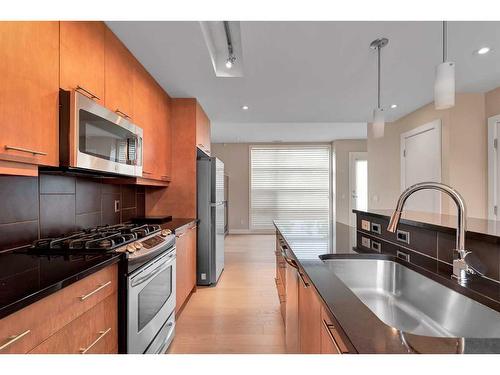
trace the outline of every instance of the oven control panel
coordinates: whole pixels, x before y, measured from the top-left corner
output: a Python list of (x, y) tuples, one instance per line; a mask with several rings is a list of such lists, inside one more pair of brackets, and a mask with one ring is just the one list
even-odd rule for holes
[(149, 249), (158, 245), (165, 241), (159, 234), (148, 239), (141, 241), (142, 244), (144, 248)]

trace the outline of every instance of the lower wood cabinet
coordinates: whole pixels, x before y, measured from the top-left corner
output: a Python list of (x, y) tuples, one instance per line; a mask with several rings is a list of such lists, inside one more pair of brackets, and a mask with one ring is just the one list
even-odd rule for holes
[(176, 232), (176, 313), (178, 315), (190, 294), (196, 288), (196, 251), (197, 237), (196, 226), (191, 226), (189, 228)]
[(57, 332), (30, 352), (34, 354), (48, 354), (52, 353), (67, 354), (116, 354), (118, 351), (118, 344), (117, 301), (118, 301), (117, 293), (114, 293)]
[(347, 347), (342, 340), (334, 324), (326, 312), (325, 308), (321, 308), (321, 313), (320, 354), (345, 354), (350, 352)]
[[(59, 291), (16, 312), (0, 320), (0, 353), (5, 354), (27, 353), (40, 346), (47, 353), (58, 353), (62, 350), (57, 337), (65, 337), (63, 341), (68, 340), (71, 336), (75, 341), (80, 337), (85, 341), (80, 344), (92, 343), (91, 337), (97, 338), (97, 333), (116, 323), (117, 311), (116, 299), (118, 284), (118, 265), (114, 264), (107, 267), (64, 288)], [(112, 339), (117, 347), (116, 327), (107, 334), (106, 342)], [(46, 340), (51, 340), (53, 336), (56, 342), (45, 343)], [(92, 350), (99, 350), (101, 344)], [(100, 314), (104, 316), (105, 320), (101, 320)], [(101, 329), (101, 325), (109, 325)]]
[(299, 273), (299, 326), (300, 348), (300, 353), (305, 354), (319, 354), (321, 351), (321, 304), (313, 288), (310, 284), (305, 275)]

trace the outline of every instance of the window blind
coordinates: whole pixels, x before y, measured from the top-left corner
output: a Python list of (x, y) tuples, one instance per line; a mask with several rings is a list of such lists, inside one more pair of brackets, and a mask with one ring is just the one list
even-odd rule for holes
[(251, 228), (255, 230), (273, 229), (273, 220), (315, 220), (325, 223), (325, 227), (328, 228), (330, 213), (330, 147), (326, 145), (306, 146), (252, 146), (250, 152), (251, 165), (250, 220)]

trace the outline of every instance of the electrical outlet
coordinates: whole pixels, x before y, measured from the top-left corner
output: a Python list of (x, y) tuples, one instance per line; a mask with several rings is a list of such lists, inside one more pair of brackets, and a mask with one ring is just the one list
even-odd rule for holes
[(114, 203), (114, 209), (115, 213), (119, 212), (120, 210), (120, 200), (115, 200)]
[(365, 220), (361, 220), (361, 229), (368, 231), (370, 231), (370, 229), (371, 223), (369, 221)]

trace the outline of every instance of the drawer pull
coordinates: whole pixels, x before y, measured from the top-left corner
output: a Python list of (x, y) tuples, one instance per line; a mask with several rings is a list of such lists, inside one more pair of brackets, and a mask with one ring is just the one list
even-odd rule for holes
[(97, 339), (90, 344), (87, 348), (81, 348), (80, 351), (81, 354), (85, 354), (91, 349), (104, 337), (111, 331), (111, 327), (104, 331), (99, 331), (99, 335)]
[(323, 319), (322, 321), (324, 329), (326, 330), (332, 342), (336, 349), (339, 354), (343, 354), (343, 352), (340, 348), (335, 339), (332, 332), (330, 330), (335, 328), (333, 326), (329, 324)]
[(16, 342), (22, 338), (27, 335), (32, 331), (30, 330), (28, 330), (18, 335), (14, 335), (9, 337), (7, 342), (0, 346), (0, 351), (4, 350), (5, 349), (9, 346)]
[(309, 288), (310, 286), (311, 285), (307, 282), (306, 282), (304, 277), (302, 273), (298, 271), (299, 277), (302, 283), (304, 288)]
[(44, 156), (48, 154), (45, 152), (38, 151), (24, 148), (12, 146), (5, 145), (5, 150), (11, 150), (23, 152), (28, 153), (35, 155), (42, 155)]
[(109, 281), (101, 285), (97, 288), (91, 292), (85, 295), (83, 295), (79, 297), (80, 301), (83, 301), (111, 284), (111, 281)]
[(126, 119), (131, 119), (131, 117), (125, 113), (121, 111), (118, 109), (116, 109), (115, 112), (116, 113), (121, 116), (125, 118)]
[(79, 85), (77, 85), (75, 89), (77, 91), (93, 100), (99, 100), (101, 99), (90, 91)]
[(180, 238), (186, 235), (187, 232), (184, 232), (180, 234), (176, 234), (175, 236), (176, 238)]

